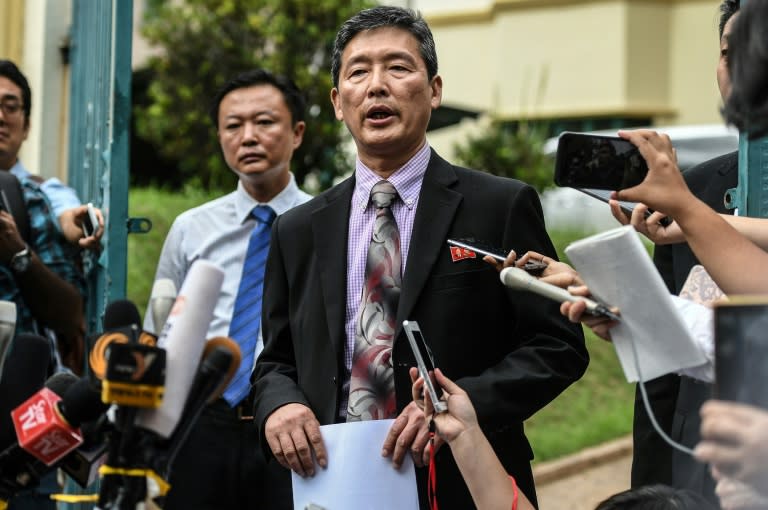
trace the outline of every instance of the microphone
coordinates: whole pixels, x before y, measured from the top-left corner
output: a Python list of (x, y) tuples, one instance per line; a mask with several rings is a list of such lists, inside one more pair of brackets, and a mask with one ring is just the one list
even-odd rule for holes
[(118, 407), (118, 421), (116, 433), (111, 438), (106, 468), (115, 472), (102, 478), (98, 504), (102, 508), (131, 508), (134, 502), (143, 501), (147, 493), (147, 483), (143, 477), (122, 473), (126, 471), (143, 471), (162, 440), (170, 437), (181, 417), (205, 343), (205, 334), (212, 319), (215, 306), (219, 296), (224, 275), (222, 270), (208, 261), (200, 260), (193, 263), (170, 312), (157, 343), (158, 347), (166, 350), (165, 396), (157, 409), (144, 409), (132, 407)]
[(155, 281), (152, 288), (150, 300), (150, 310), (152, 318), (154, 331), (155, 335), (160, 335), (166, 322), (177, 296), (177, 290), (173, 281), (167, 278), (163, 278)]
[(218, 266), (206, 260), (197, 260), (192, 265), (184, 281), (158, 341), (158, 346), (166, 348), (166, 368), (165, 395), (161, 405), (156, 409), (139, 411), (136, 422), (138, 426), (154, 431), (162, 437), (169, 438), (181, 417), (205, 343), (205, 335), (213, 316), (214, 308), (218, 300), (224, 274)]
[(6, 358), (8, 354), (15, 332), (17, 315), (16, 304), (11, 301), (0, 301), (0, 376), (2, 375)]
[(106, 375), (108, 367), (108, 350), (112, 344), (138, 343), (144, 345), (153, 345), (157, 342), (154, 336), (140, 332), (140, 316), (135, 304), (128, 300), (116, 300), (109, 303), (105, 311), (103, 322), (104, 332), (94, 343), (90, 350), (89, 357), (89, 365), (95, 377), (102, 381)]
[(6, 500), (19, 491), (34, 486), (44, 474), (55, 468), (57, 461), (66, 455), (83, 442), (79, 427), (82, 422), (95, 420), (104, 413), (105, 407), (87, 379), (79, 379), (68, 373), (58, 373), (47, 380), (44, 387), (12, 411), (12, 417), (19, 441), (0, 452), (0, 499)]
[(179, 422), (165, 448), (165, 456), (161, 454), (157, 471), (165, 474), (165, 479), (170, 478), (169, 474), (176, 456), (188, 437), (193, 427), (206, 405), (211, 403), (220, 397), (236, 373), (241, 361), (241, 354), (238, 344), (232, 339), (225, 337), (214, 337), (206, 342), (202, 359), (196, 373)]
[(104, 332), (116, 330), (134, 325), (138, 328), (141, 323), (140, 315), (134, 303), (129, 300), (122, 299), (110, 302), (106, 307), (103, 322), (103, 328)]
[(21, 334), (15, 338), (7, 358), (7, 366), (0, 377), (0, 450), (16, 443), (16, 436), (10, 412), (44, 386), (52, 361), (50, 344), (47, 339), (37, 335)]
[(81, 428), (84, 441), (80, 446), (62, 459), (58, 465), (65, 473), (83, 488), (86, 488), (95, 482), (99, 477), (98, 469), (106, 460), (109, 434), (113, 429), (105, 414), (92, 422), (82, 423)]
[(585, 297), (572, 295), (566, 290), (556, 286), (539, 280), (522, 269), (510, 266), (502, 270), (500, 274), (500, 278), (503, 284), (511, 289), (529, 291), (559, 302), (582, 302), (586, 303), (586, 311), (592, 315), (601, 315), (617, 321), (621, 320), (619, 316), (610, 311), (606, 305), (596, 302)]
[(105, 412), (108, 406), (103, 403), (87, 379), (79, 379), (68, 373), (58, 373), (51, 377), (44, 387), (12, 412), (13, 419), (19, 446), (47, 465), (52, 465), (81, 444), (84, 441), (79, 428), (82, 422), (95, 420)]

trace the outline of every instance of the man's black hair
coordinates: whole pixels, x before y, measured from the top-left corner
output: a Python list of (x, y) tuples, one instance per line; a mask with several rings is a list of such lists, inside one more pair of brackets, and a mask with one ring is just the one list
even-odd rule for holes
[(306, 100), (304, 95), (291, 79), (279, 75), (275, 75), (265, 69), (253, 69), (239, 74), (227, 81), (217, 92), (212, 102), (209, 113), (213, 125), (218, 128), (218, 119), (220, 103), (226, 95), (235, 90), (260, 85), (271, 85), (280, 90), (291, 114), (292, 125), (305, 119)]
[(719, 33), (719, 37), (722, 39), (723, 34), (725, 26), (729, 20), (733, 15), (739, 11), (740, 5), (740, 0), (723, 0), (720, 6)]
[(13, 62), (9, 60), (0, 60), (0, 76), (6, 77), (21, 89), (22, 97), (21, 96), (23, 110), (25, 119), (25, 124), (28, 124), (31, 111), (32, 100), (31, 97), (31, 90), (25, 76)]
[(714, 506), (701, 495), (689, 490), (677, 489), (661, 484), (655, 484), (630, 489), (616, 494), (598, 504), (595, 510), (716, 510)]
[(380, 6), (361, 11), (344, 22), (337, 33), (335, 40), (332, 54), (331, 69), (334, 87), (338, 87), (342, 53), (352, 38), (361, 32), (386, 27), (396, 27), (407, 31), (415, 37), (419, 42), (421, 56), (426, 66), (429, 81), (437, 74), (438, 64), (434, 40), (430, 29), (426, 22), (420, 14), (410, 9), (388, 6)]
[(750, 139), (758, 138), (768, 133), (768, 0), (751, 0), (740, 9), (741, 13), (734, 22), (729, 38), (728, 67), (732, 86), (731, 93), (722, 110), (727, 122), (732, 124), (749, 134)]

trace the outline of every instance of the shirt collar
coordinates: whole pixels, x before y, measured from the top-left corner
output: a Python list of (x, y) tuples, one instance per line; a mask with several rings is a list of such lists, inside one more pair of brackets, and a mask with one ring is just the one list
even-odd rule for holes
[(273, 209), (278, 216), (290, 209), (294, 203), (294, 197), (300, 191), (296, 183), (294, 175), (290, 172), (290, 179), (286, 187), (271, 200), (265, 203), (259, 202), (252, 197), (245, 189), (242, 182), (238, 181), (237, 188), (235, 192), (235, 212), (242, 225), (250, 217), (250, 213), (256, 205), (268, 205)]
[(8, 171), (19, 178), (29, 177), (30, 172), (25, 168), (20, 159), (17, 159), (15, 164)]
[[(395, 188), (400, 198), (406, 207), (410, 210), (415, 205), (421, 185), (431, 154), (431, 149), (428, 142), (425, 142), (421, 148), (402, 167), (398, 169), (387, 179)], [(383, 178), (365, 165), (358, 157), (356, 161), (355, 176), (356, 181), (352, 204), (361, 210), (365, 210), (368, 204), (372, 187)]]

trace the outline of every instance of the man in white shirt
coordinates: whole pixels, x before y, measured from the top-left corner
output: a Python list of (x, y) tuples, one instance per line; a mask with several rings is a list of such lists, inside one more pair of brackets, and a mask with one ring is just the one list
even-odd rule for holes
[[(305, 128), (303, 95), (289, 79), (258, 69), (241, 73), (225, 84), (215, 97), (211, 112), (226, 163), (239, 177), (237, 189), (231, 193), (183, 213), (176, 218), (164, 243), (155, 279), (169, 278), (179, 289), (193, 261), (200, 259), (211, 261), (223, 269), (225, 276), (207, 337), (230, 336), (230, 328), (252, 231), (263, 227), (271, 229), (270, 220), (252, 218), (253, 209), (269, 210), (273, 217), (312, 198), (299, 189), (290, 170), (290, 161), (294, 150), (301, 144)], [(229, 397), (219, 399), (205, 409), (174, 463), (170, 479), (171, 487), (164, 509), (194, 508), (199, 509), (247, 508), (264, 492), (258, 489), (268, 482), (265, 461), (259, 450), (256, 430), (253, 426), (252, 404), (247, 397), (235, 402)], [(259, 329), (255, 351), (243, 352), (242, 362), (249, 374), (263, 343)], [(145, 330), (158, 332), (149, 309), (145, 315)], [(251, 309), (261, 309), (259, 300)]]

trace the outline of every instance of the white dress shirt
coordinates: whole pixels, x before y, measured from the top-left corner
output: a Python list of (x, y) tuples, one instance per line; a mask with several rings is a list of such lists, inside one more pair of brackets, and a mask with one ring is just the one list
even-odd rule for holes
[[(165, 240), (156, 271), (155, 280), (167, 278), (174, 282), (176, 289), (180, 289), (190, 267), (195, 260), (202, 259), (212, 262), (224, 270), (224, 278), (219, 298), (206, 337), (227, 336), (241, 277), (244, 260), (250, 236), (256, 221), (249, 213), (256, 205), (269, 205), (279, 215), (295, 206), (307, 201), (312, 197), (299, 189), (292, 174), (291, 180), (284, 190), (267, 203), (259, 203), (249, 195), (240, 182), (234, 192), (184, 212), (175, 219)], [(144, 330), (155, 332), (151, 311), (148, 307), (144, 321)], [(264, 345), (260, 331), (254, 360)]]

